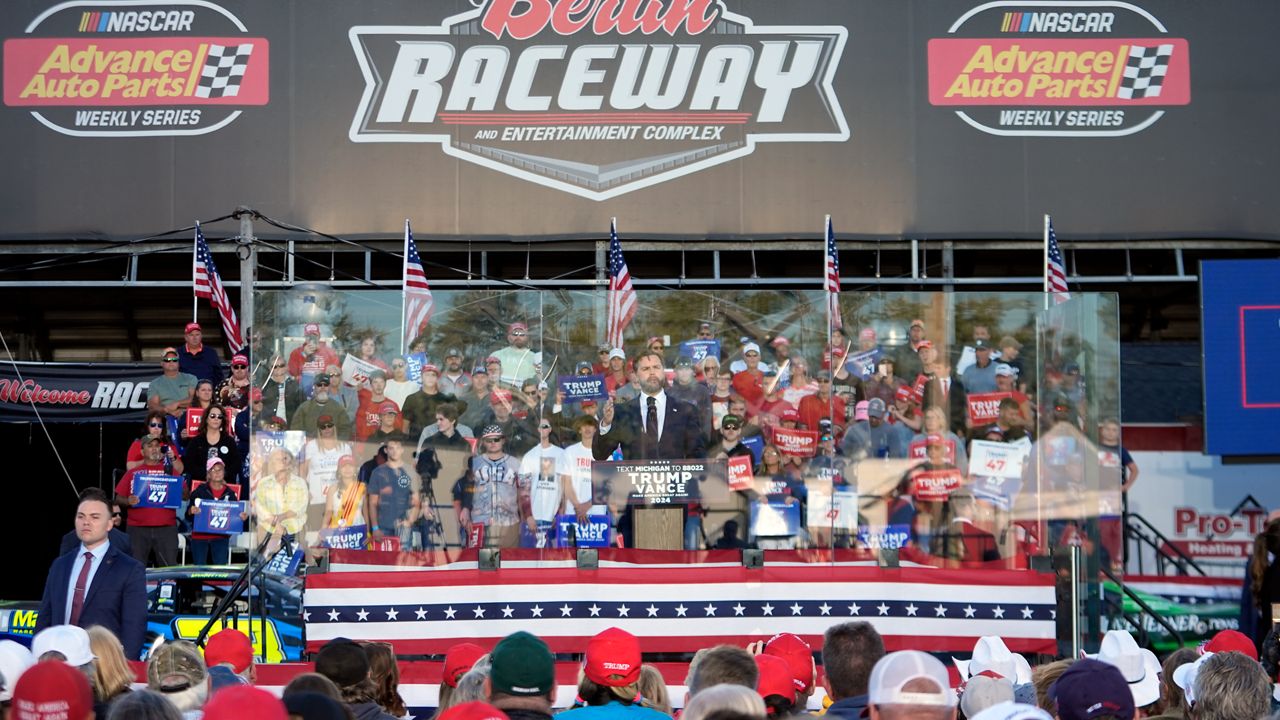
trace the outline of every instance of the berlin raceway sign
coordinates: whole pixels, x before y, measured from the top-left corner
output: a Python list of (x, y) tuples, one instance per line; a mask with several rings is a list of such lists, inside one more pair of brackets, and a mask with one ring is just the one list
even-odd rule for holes
[(844, 142), (851, 136), (832, 82), (848, 36), (844, 26), (760, 26), (715, 0), (492, 0), (479, 7), (450, 17), (437, 26), (353, 26), (348, 34), (366, 85), (348, 135), (357, 143), (438, 143), (446, 154), (532, 182), (594, 200), (604, 200), (746, 156), (761, 142)]

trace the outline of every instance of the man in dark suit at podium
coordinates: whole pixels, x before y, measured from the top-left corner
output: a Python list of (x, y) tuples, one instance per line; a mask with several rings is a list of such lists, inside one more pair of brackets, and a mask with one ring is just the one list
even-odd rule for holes
[(601, 419), (600, 435), (593, 444), (593, 453), (597, 461), (608, 459), (615, 447), (620, 445), (625, 460), (664, 459), (697, 459), (705, 456), (705, 447), (701, 431), (698, 409), (686, 402), (677, 399), (665, 393), (665, 377), (662, 358), (657, 352), (647, 351), (635, 358), (635, 372), (642, 392), (635, 401), (616, 405), (612, 400), (605, 403)]
[(74, 550), (58, 557), (50, 568), (35, 627), (36, 633), (50, 626), (69, 624), (87, 628), (93, 625), (101, 625), (114, 633), (120, 640), (128, 659), (138, 659), (144, 641), (148, 607), (145, 570), (142, 564), (112, 545), (108, 539), (112, 523), (111, 506), (104, 492), (87, 489), (82, 493), (75, 520), (76, 532), (80, 541)]
[[(610, 399), (602, 411), (600, 434), (593, 444), (592, 451), (596, 460), (607, 460), (618, 445), (625, 460), (665, 460), (700, 459), (705, 457), (705, 445), (700, 425), (699, 409), (666, 393), (663, 359), (656, 351), (646, 351), (637, 356), (634, 367), (641, 392), (635, 401), (616, 405)], [(627, 547), (634, 547), (632, 526), (633, 516), (629, 505), (618, 520), (617, 527)], [(687, 536), (691, 520), (700, 522), (700, 518), (690, 516), (688, 505), (682, 505)], [(692, 500), (699, 496), (696, 482), (691, 489)]]

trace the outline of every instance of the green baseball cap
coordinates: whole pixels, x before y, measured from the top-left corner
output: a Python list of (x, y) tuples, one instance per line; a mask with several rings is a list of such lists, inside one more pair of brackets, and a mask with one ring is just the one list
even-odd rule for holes
[(491, 652), (491, 682), (494, 691), (513, 696), (547, 696), (555, 689), (554, 659), (546, 643), (534, 635), (521, 631), (503, 638)]

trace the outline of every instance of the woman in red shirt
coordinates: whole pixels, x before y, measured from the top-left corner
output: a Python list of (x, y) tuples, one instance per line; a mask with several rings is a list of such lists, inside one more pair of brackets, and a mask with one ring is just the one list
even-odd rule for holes
[[(154, 411), (148, 413), (143, 432), (148, 436), (160, 437), (164, 448), (162, 456), (169, 466), (166, 470), (169, 474), (182, 475), (184, 468), (179, 449), (167, 432), (167, 416), (164, 412)], [(127, 453), (126, 462), (126, 469), (130, 470), (142, 465), (144, 461), (140, 439), (133, 441)]]

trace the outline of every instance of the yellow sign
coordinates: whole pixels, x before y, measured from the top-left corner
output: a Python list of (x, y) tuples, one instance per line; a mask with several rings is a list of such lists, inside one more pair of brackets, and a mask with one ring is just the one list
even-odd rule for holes
[(38, 610), (14, 610), (9, 618), (9, 623), (8, 632), (15, 635), (24, 636), (29, 636), (33, 635), (38, 615)]
[[(249, 636), (255, 655), (260, 658), (265, 657), (266, 663), (280, 663), (286, 660), (279, 635), (274, 620), (267, 618), (264, 625), (262, 618), (256, 617), (251, 621), (247, 618), (241, 617), (233, 620), (223, 617), (210, 632), (210, 636), (226, 627), (233, 627)], [(175, 637), (185, 640), (195, 641), (200, 632), (208, 621), (208, 617), (187, 616), (173, 618), (172, 625)], [(265, 637), (258, 632), (265, 628)]]

